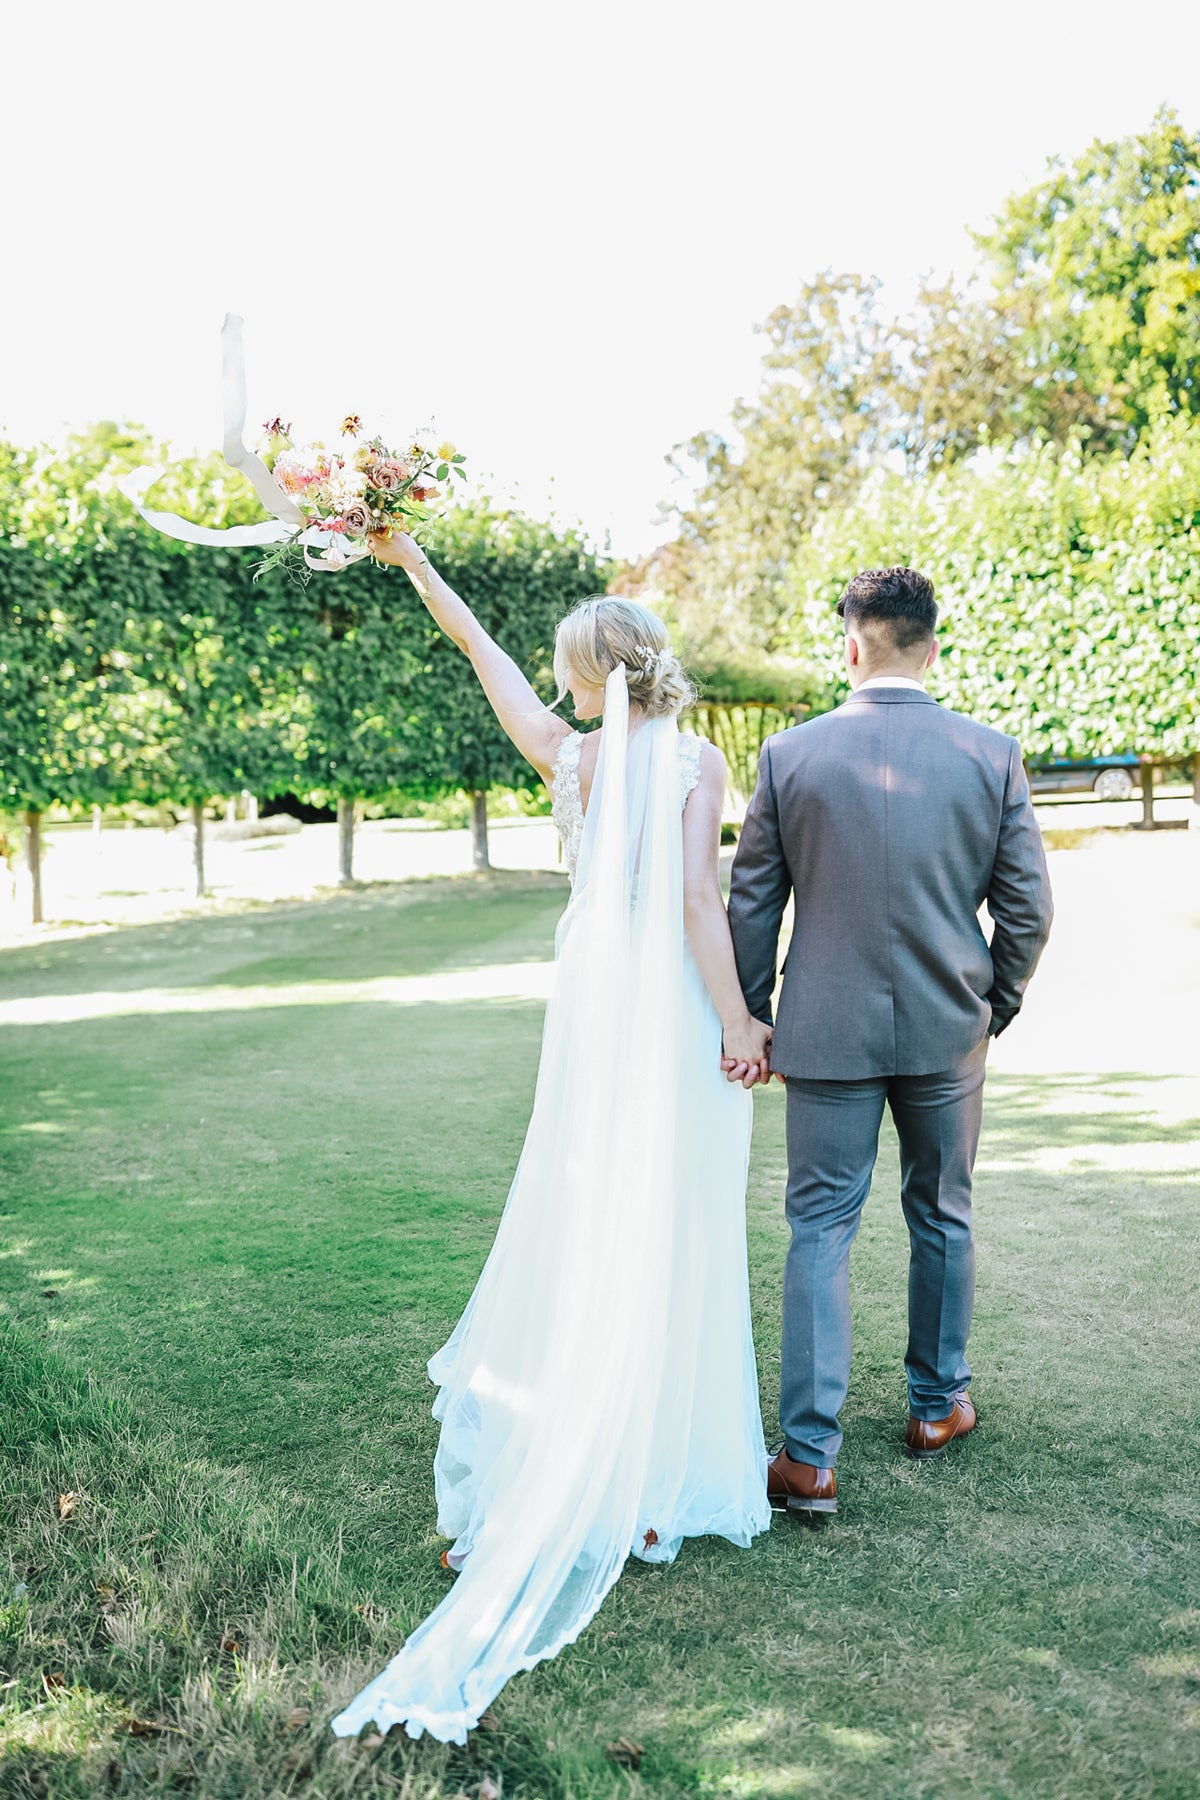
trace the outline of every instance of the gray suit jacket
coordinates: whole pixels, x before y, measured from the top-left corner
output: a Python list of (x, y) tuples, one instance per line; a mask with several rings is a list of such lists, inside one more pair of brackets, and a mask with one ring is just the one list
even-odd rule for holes
[[(780, 926), (789, 893), (795, 896), (795, 920), (775, 1029), (771, 1067), (788, 1076), (836, 1080), (937, 1073), (951, 1069), (989, 1033), (998, 1034), (1015, 1016), (1049, 933), (1053, 907), (1043, 846), (1017, 741), (945, 708), (915, 687), (861, 688), (837, 710), (767, 739), (733, 867), (729, 915), (739, 975), (752, 1014), (770, 1022)], [(989, 947), (976, 915), (985, 901), (995, 927)]]

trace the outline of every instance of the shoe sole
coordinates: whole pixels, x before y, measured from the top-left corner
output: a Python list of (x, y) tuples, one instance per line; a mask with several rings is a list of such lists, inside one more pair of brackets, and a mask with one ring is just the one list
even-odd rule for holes
[(838, 1503), (836, 1499), (807, 1501), (800, 1498), (790, 1497), (784, 1499), (768, 1499), (772, 1512), (783, 1513), (790, 1512), (800, 1514), (816, 1513), (831, 1514), (838, 1510)]

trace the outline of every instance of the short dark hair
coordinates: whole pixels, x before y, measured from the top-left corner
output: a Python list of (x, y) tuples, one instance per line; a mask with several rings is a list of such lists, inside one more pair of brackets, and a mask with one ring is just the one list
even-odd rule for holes
[(883, 627), (897, 650), (905, 651), (931, 639), (936, 631), (938, 612), (933, 585), (929, 579), (911, 568), (895, 566), (861, 572), (850, 581), (837, 604), (837, 614), (848, 624), (877, 625)]

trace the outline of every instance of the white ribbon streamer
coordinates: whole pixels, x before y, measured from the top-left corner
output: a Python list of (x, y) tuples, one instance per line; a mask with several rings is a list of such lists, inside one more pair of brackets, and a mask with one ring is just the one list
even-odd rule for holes
[[(228, 466), (241, 471), (248, 478), (264, 508), (274, 516), (271, 521), (222, 528), (199, 526), (175, 514), (146, 508), (144, 496), (166, 471), (161, 467), (142, 467), (118, 479), (117, 486), (144, 519), (159, 532), (180, 541), (234, 547), (280, 543), (297, 537), (309, 568), (335, 571), (370, 554), (370, 550), (347, 545), (341, 534), (313, 526), (304, 528), (304, 516), (297, 505), (282, 491), (264, 461), (244, 444), (246, 392), (241, 315), (228, 313), (222, 329), (223, 456)], [(315, 556), (309, 546), (321, 547)]]

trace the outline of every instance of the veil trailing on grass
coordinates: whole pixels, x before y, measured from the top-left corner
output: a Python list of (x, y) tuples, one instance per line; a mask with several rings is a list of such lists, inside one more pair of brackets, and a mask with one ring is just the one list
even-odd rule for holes
[(624, 666), (608, 678), (603, 728), (572, 900), (557, 930), (555, 990), (548, 1006), (533, 1114), (496, 1240), (470, 1301), (451, 1338), (430, 1363), (442, 1428), (435, 1469), (440, 1531), (455, 1540), (448, 1561), (460, 1572), (452, 1590), (381, 1673), (331, 1723), (346, 1736), (370, 1721), (461, 1743), (505, 1682), (573, 1641), (591, 1620), (631, 1551), (648, 1560), (671, 1561), (685, 1535), (716, 1532), (744, 1545), (770, 1522), (745, 1276), (744, 1198), (752, 1098), (719, 1074), (720, 1026), (685, 941), (679, 736), (673, 717), (630, 725)]

